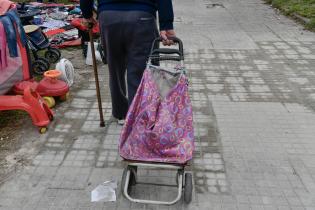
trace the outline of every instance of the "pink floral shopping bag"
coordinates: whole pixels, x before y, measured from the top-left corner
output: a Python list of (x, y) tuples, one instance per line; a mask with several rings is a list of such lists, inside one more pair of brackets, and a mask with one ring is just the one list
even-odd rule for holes
[[(166, 83), (161, 83), (162, 80), (168, 82), (163, 71), (156, 71), (149, 65), (145, 71), (136, 95), (127, 115), (126, 121), (121, 134), (119, 148), (120, 154), (124, 159), (138, 161), (152, 162), (171, 163), (184, 164), (191, 159), (194, 149), (194, 141), (193, 116), (192, 107), (188, 92), (188, 85), (186, 75), (181, 73), (176, 76), (174, 84), (167, 92), (162, 90)], [(154, 67), (155, 69), (160, 67)]]

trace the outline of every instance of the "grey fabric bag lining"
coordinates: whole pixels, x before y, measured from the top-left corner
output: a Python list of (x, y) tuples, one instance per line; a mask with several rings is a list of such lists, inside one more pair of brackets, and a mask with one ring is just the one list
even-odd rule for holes
[(171, 70), (162, 69), (161, 67), (153, 66), (148, 67), (150, 68), (153, 78), (159, 90), (160, 94), (163, 98), (167, 96), (167, 95), (173, 87), (177, 84), (179, 79), (181, 75), (181, 72), (176, 72), (175, 74), (174, 70), (169, 71)]

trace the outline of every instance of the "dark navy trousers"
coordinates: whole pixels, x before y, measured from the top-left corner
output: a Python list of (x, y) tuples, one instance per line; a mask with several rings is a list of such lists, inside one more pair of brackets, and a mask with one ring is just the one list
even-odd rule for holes
[[(104, 44), (107, 55), (107, 59), (109, 70), (110, 79), (109, 83), (112, 102), (112, 113), (115, 118), (124, 119), (135, 95), (138, 87), (141, 81), (153, 40), (158, 36), (158, 31), (155, 17), (150, 13), (142, 11), (102, 11), (99, 15), (100, 26), (102, 43)], [(127, 79), (127, 87), (126, 84), (126, 77)]]

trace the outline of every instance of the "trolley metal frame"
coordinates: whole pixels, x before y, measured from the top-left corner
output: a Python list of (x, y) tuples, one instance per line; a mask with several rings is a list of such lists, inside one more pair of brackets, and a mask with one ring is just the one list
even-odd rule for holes
[[(177, 203), (181, 198), (184, 185), (183, 181), (184, 173), (184, 166), (180, 166), (168, 164), (145, 163), (135, 163), (137, 162), (131, 163), (132, 162), (128, 163), (127, 170), (125, 174), (125, 181), (126, 182), (122, 183), (123, 194), (126, 198), (132, 202), (139, 203), (150, 204), (154, 204), (171, 205)], [(153, 168), (165, 169), (178, 170), (177, 175), (177, 185), (166, 185), (172, 187), (177, 187), (177, 195), (175, 199), (171, 201), (148, 200), (142, 199), (136, 199), (131, 196), (128, 191), (130, 191), (128, 189), (130, 186), (130, 181), (131, 173), (133, 173), (128, 166), (140, 167)], [(157, 185), (156, 183), (138, 182), (134, 183), (136, 184), (140, 184)], [(165, 185), (160, 185), (163, 186)]]

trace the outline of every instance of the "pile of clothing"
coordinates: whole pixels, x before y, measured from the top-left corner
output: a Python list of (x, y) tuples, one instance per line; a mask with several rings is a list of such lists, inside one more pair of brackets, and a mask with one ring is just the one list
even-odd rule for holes
[[(81, 45), (84, 49), (85, 44), (88, 40), (86, 36), (87, 32), (82, 21), (81, 10), (78, 4), (64, 5), (66, 4), (47, 3), (49, 4), (34, 2), (18, 4), (18, 9), (23, 25), (27, 25), (32, 24), (39, 26), (48, 38), (50, 42), (52, 47), (62, 48), (70, 46), (77, 46)], [(98, 26), (92, 31), (96, 34), (100, 33), (99, 32)]]

